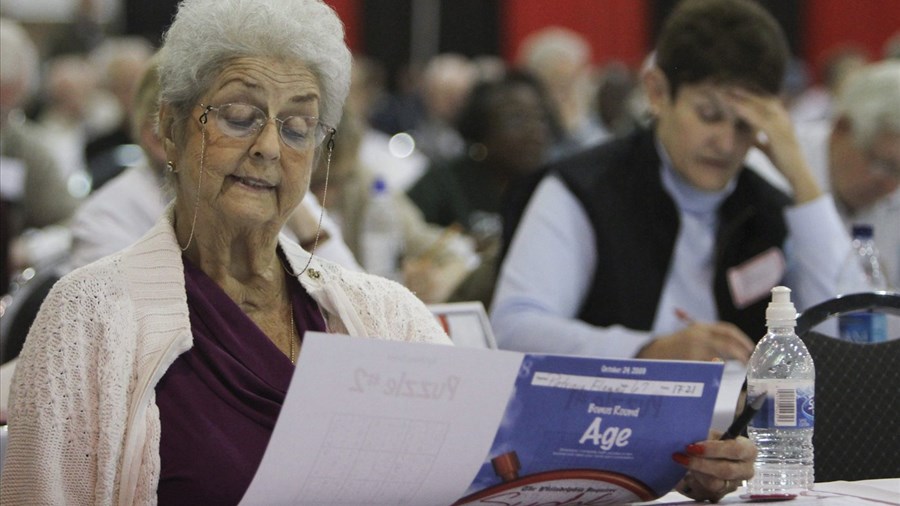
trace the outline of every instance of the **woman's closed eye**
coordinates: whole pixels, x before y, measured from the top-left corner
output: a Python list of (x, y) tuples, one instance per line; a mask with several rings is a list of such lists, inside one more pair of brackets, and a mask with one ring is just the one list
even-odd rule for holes
[(268, 119), (260, 109), (246, 104), (227, 104), (220, 107), (218, 111), (219, 116), (235, 134), (244, 135), (249, 135), (259, 130)]
[(307, 118), (299, 116), (293, 116), (283, 120), (281, 128), (282, 134), (286, 142), (291, 142), (298, 145), (306, 142), (314, 125), (312, 127)]

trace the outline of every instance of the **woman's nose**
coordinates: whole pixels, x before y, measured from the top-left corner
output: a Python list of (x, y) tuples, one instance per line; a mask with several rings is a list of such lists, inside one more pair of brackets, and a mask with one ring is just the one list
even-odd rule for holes
[(251, 148), (251, 153), (253, 157), (269, 160), (277, 160), (280, 156), (281, 147), (280, 142), (279, 124), (270, 119), (261, 127)]
[(715, 134), (715, 147), (720, 154), (728, 154), (733, 152), (736, 147), (738, 134), (736, 126), (729, 122), (727, 122), (718, 128)]

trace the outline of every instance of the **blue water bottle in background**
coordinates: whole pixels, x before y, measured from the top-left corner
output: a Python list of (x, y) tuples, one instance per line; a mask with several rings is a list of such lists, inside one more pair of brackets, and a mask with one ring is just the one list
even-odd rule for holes
[[(888, 290), (887, 276), (878, 257), (878, 250), (875, 244), (873, 226), (865, 224), (857, 224), (852, 227), (853, 242), (842, 268), (838, 282), (838, 295), (844, 295), (855, 293), (874, 292)], [(838, 319), (839, 334), (842, 339), (854, 342), (865, 343), (884, 342), (887, 337), (887, 318), (885, 314), (871, 311), (860, 311), (841, 315)]]

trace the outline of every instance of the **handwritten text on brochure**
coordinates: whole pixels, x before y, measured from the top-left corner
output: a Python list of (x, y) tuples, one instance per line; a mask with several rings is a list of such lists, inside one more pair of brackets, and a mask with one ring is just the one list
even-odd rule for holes
[(704, 384), (699, 382), (659, 381), (639, 379), (630, 379), (599, 377), (535, 371), (531, 385), (555, 388), (640, 395), (646, 395), (676, 397), (702, 397)]

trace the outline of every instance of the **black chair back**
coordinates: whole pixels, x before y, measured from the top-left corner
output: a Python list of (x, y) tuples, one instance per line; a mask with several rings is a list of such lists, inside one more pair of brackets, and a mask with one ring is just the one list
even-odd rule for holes
[(849, 295), (829, 300), (811, 308), (798, 316), (796, 333), (802, 338), (814, 359), (816, 371), (815, 426), (813, 439), (815, 455), (815, 478), (817, 482), (900, 477), (900, 382), (900, 336), (888, 336), (895, 339), (882, 343), (866, 344), (849, 342), (811, 330), (827, 318), (859, 310), (871, 310), (900, 316), (900, 293), (877, 292)]

